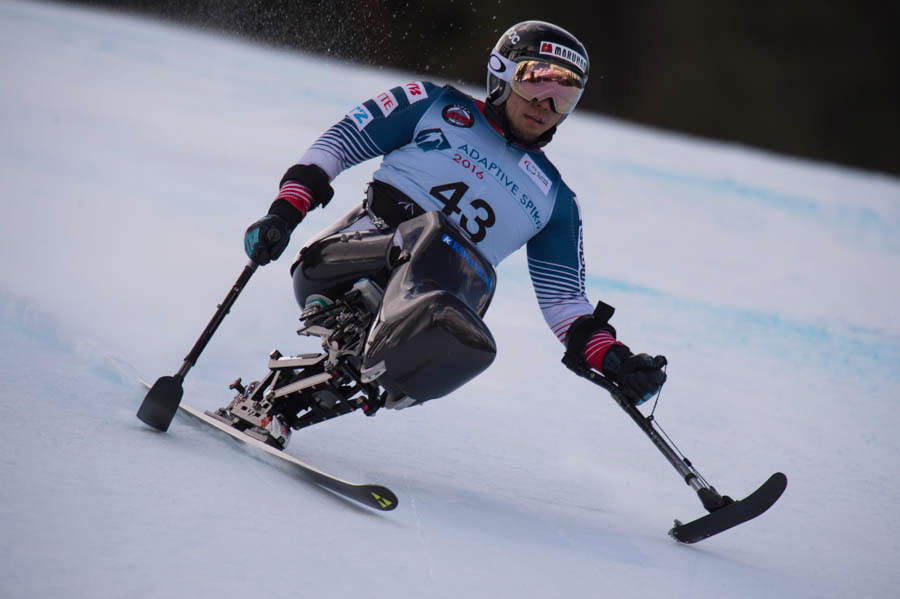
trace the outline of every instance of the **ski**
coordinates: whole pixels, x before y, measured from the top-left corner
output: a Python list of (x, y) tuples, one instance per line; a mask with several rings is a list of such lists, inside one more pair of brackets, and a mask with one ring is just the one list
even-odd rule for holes
[[(263, 452), (269, 457), (277, 459), (278, 463), (288, 465), (304, 479), (349, 499), (378, 510), (387, 511), (395, 509), (398, 504), (398, 498), (391, 490), (381, 485), (352, 483), (321, 471), (274, 447), (247, 435), (228, 425), (206, 412), (201, 411), (186, 404), (179, 404), (178, 411), (195, 422), (207, 425), (255, 449)], [(138, 381), (148, 389), (151, 385), (139, 377)]]
[(321, 471), (274, 447), (245, 434), (217, 419), (208, 413), (182, 403), (178, 406), (180, 411), (197, 422), (210, 426), (251, 447), (277, 459), (282, 463), (287, 464), (303, 478), (342, 496), (377, 510), (388, 511), (395, 509), (398, 504), (398, 498), (391, 490), (381, 485), (352, 483)]
[(780, 497), (787, 487), (787, 477), (779, 472), (774, 474), (754, 492), (742, 500), (732, 502), (710, 513), (691, 522), (685, 523), (675, 520), (675, 526), (669, 531), (669, 535), (677, 541), (687, 544), (695, 543), (750, 520), (760, 515), (771, 507)]

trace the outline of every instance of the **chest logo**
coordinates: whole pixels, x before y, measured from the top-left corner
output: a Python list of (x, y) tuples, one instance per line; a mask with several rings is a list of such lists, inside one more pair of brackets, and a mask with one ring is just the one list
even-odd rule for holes
[(472, 127), (474, 123), (474, 118), (471, 111), (467, 107), (457, 104), (446, 105), (442, 111), (442, 116), (445, 121), (453, 126), (467, 128)]
[(546, 197), (549, 193), (553, 183), (530, 155), (525, 154), (519, 162), (518, 166), (525, 172), (540, 189)]
[(421, 131), (416, 135), (414, 140), (417, 146), (423, 151), (442, 150), (450, 148), (450, 144), (443, 132), (438, 128), (426, 129)]

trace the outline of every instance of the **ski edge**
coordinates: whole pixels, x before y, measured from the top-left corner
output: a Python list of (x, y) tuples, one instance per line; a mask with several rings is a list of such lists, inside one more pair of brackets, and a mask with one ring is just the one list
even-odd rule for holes
[(353, 483), (322, 471), (285, 452), (244, 434), (211, 417), (206, 413), (182, 402), (179, 410), (199, 421), (210, 426), (255, 449), (266, 453), (292, 465), (307, 480), (347, 498), (377, 510), (388, 511), (395, 509), (398, 504), (398, 497), (389, 489), (381, 485)]
[(676, 520), (675, 525), (669, 532), (670, 536), (680, 543), (693, 544), (737, 526), (757, 517), (766, 511), (777, 502), (787, 487), (787, 477), (779, 471), (771, 476), (755, 491), (743, 499), (690, 522), (683, 524)]

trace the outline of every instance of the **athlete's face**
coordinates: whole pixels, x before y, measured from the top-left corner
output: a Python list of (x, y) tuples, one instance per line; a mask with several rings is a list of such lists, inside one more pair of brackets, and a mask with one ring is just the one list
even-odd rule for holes
[(542, 135), (560, 121), (563, 115), (553, 112), (551, 108), (551, 102), (549, 98), (539, 102), (525, 100), (513, 91), (505, 104), (506, 115), (509, 122), (510, 128), (517, 138), (528, 143), (534, 142)]

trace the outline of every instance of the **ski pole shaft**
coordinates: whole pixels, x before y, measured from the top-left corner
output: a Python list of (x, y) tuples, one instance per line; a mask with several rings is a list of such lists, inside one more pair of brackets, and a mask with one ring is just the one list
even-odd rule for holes
[(224, 299), (189, 353), (185, 358), (183, 364), (175, 376), (182, 381), (188, 372), (195, 364), (197, 360), (228, 313), (236, 300), (259, 265), (250, 260), (244, 268), (236, 281)]
[(711, 512), (727, 505), (730, 499), (723, 497), (710, 485), (702, 478), (692, 464), (675, 450), (660, 434), (651, 417), (646, 417), (630, 402), (622, 396), (616, 384), (587, 366), (564, 358), (563, 363), (574, 372), (608, 391), (616, 402), (633, 420), (681, 476), (686, 483), (695, 491), (706, 509)]
[(705, 487), (699, 480), (694, 471), (662, 437), (653, 425), (651, 420), (643, 415), (638, 409), (622, 396), (615, 384), (592, 370), (586, 370), (582, 376), (607, 390), (619, 406), (626, 412), (683, 478), (685, 482), (696, 490)]
[(137, 413), (138, 419), (163, 432), (167, 430), (175, 415), (183, 395), (183, 381), (188, 372), (193, 366), (241, 292), (258, 266), (252, 259), (245, 267), (225, 298), (184, 361), (181, 367), (175, 375), (160, 377), (147, 393)]

